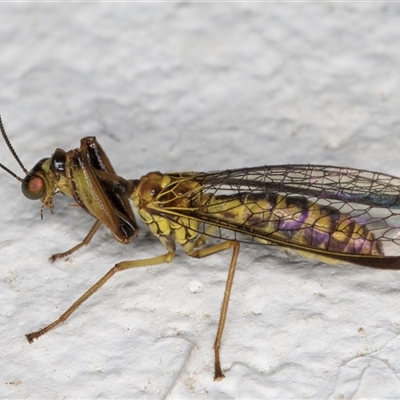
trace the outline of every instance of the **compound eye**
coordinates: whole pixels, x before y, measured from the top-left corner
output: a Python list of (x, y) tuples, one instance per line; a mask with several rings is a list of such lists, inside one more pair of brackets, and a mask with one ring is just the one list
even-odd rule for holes
[(36, 200), (40, 199), (44, 197), (46, 193), (46, 186), (44, 180), (40, 176), (28, 174), (24, 179), (22, 183), (21, 190), (25, 197), (32, 200)]
[(67, 154), (64, 150), (60, 149), (56, 149), (51, 159), (51, 164), (54, 171), (59, 173), (63, 175), (65, 175), (65, 171), (66, 155)]

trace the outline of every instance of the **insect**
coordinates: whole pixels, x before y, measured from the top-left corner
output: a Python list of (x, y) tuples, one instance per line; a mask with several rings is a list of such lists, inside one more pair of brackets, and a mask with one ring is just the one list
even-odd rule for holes
[[(215, 366), (214, 380), (223, 379), (220, 357), (220, 346), (228, 309), (229, 300), (241, 243), (259, 243), (279, 246), (328, 261), (347, 262), (375, 268), (400, 269), (400, 179), (386, 174), (349, 168), (314, 165), (288, 165), (235, 169), (225, 171), (170, 173), (151, 172), (138, 179), (124, 179), (116, 174), (108, 158), (95, 137), (82, 138), (79, 149), (67, 151), (56, 149), (52, 157), (42, 159), (28, 173), (9, 141), (0, 118), (1, 133), (10, 151), (25, 173), (22, 179), (1, 163), (0, 167), (22, 183), (22, 193), (29, 199), (42, 200), (41, 214), (45, 208), (53, 209), (53, 196), (58, 193), (71, 196), (77, 204), (96, 220), (84, 240), (68, 251), (54, 255), (49, 259), (53, 261), (69, 255), (88, 244), (101, 225), (105, 225), (120, 243), (127, 244), (139, 233), (130, 202), (132, 202), (141, 218), (166, 249), (164, 254), (147, 259), (119, 262), (95, 284), (90, 288), (56, 320), (42, 329), (25, 335), (30, 343), (66, 320), (80, 305), (119, 271), (171, 262), (178, 243), (188, 256), (202, 258), (229, 249), (232, 253), (214, 346)], [(206, 245), (210, 236), (221, 240), (216, 244)]]

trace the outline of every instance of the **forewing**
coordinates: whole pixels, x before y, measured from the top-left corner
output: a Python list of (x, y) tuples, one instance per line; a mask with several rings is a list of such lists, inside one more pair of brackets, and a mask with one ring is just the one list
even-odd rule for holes
[[(282, 165), (231, 170), (206, 173), (196, 173), (178, 174), (184, 179), (192, 179), (199, 183), (198, 189), (201, 193), (212, 195), (204, 198), (204, 203), (190, 209), (161, 209), (157, 211), (175, 222), (178, 216), (184, 216), (200, 222), (198, 229), (199, 233), (205, 233), (208, 225), (217, 227), (210, 236), (228, 240), (237, 240), (245, 242), (260, 242), (277, 245), (353, 263), (375, 267), (400, 268), (399, 246), (400, 206), (399, 192), (400, 179), (389, 175), (356, 169), (309, 165)], [(324, 250), (280, 235), (278, 231), (272, 232), (256, 226), (248, 220), (234, 217), (236, 212), (238, 216), (248, 204), (250, 196), (260, 199), (264, 196), (269, 198), (276, 193), (280, 193), (280, 199), (285, 198), (304, 200), (306, 205), (300, 210), (305, 214), (315, 204), (342, 215), (347, 215), (344, 219), (357, 224), (356, 229), (365, 228), (373, 234), (378, 246), (382, 245), (385, 251), (379, 254), (351, 254), (345, 251)], [(227, 199), (236, 198), (243, 199), (235, 209), (227, 210), (229, 217), (221, 218), (221, 212), (213, 213), (207, 202), (215, 204), (231, 204)], [(305, 229), (311, 226), (303, 225), (296, 229)], [(298, 208), (295, 214), (299, 215)]]
[(400, 208), (400, 178), (386, 174), (358, 169), (316, 165), (296, 165), (289, 165), (267, 166), (237, 169), (207, 173), (198, 173), (195, 179), (205, 188), (210, 191), (224, 190), (234, 192), (248, 190), (259, 192), (283, 192), (289, 194), (301, 194), (305, 196), (313, 196), (321, 199), (325, 198), (340, 200), (344, 202), (355, 202), (376, 207)]

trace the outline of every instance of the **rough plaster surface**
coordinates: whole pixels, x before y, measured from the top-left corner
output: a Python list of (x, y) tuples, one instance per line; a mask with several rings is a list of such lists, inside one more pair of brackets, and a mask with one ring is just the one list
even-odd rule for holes
[[(400, 175), (399, 163), (400, 143), (400, 5), (391, 3), (94, 3), (0, 3), (0, 112), (13, 145), (28, 168), (58, 147), (66, 150), (78, 147), (81, 136), (96, 135), (121, 176), (134, 179), (151, 170), (172, 171), (220, 169), (268, 164), (317, 163), (359, 167)], [(51, 254), (70, 248), (85, 236), (93, 221), (80, 209), (69, 207), (70, 199), (57, 197), (54, 216), (47, 212), (40, 220), (40, 204), (23, 199), (17, 182), (0, 171), (0, 330), (0, 398), (69, 398), (249, 398), (326, 399), (397, 398), (400, 391), (400, 272), (372, 270), (350, 265), (328, 265), (264, 246), (242, 246), (222, 347), (222, 363), (227, 379), (213, 383), (213, 344), (230, 254), (219, 254), (204, 260), (192, 260), (179, 252), (172, 265), (146, 268), (117, 275), (74, 314), (69, 321), (31, 345), (23, 335), (52, 321), (118, 260), (152, 257), (163, 252), (162, 245), (143, 228), (142, 236), (128, 246), (120, 246), (104, 228), (89, 247), (53, 265), (47, 261)], [(21, 174), (3, 143), (0, 161)]]

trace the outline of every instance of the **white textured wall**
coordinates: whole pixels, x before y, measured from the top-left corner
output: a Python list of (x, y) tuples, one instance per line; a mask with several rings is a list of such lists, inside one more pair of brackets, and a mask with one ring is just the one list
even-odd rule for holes
[[(204, 170), (283, 163), (322, 163), (371, 169), (400, 175), (400, 42), (400, 4), (342, 3), (203, 3), (146, 4), (108, 3), (0, 3), (0, 112), (12, 142), (27, 168), (59, 147), (66, 150), (78, 147), (81, 136), (96, 135), (121, 176), (134, 179), (149, 171)], [(400, 393), (400, 271), (379, 271), (348, 265), (329, 266), (261, 246), (242, 246), (221, 353), (226, 380), (213, 383), (213, 344), (230, 254), (219, 254), (204, 260), (191, 260), (180, 252), (172, 264), (121, 273), (83, 305), (69, 321), (30, 346), (23, 335), (52, 321), (118, 260), (152, 257), (163, 252), (162, 246), (144, 228), (141, 237), (129, 246), (118, 245), (104, 228), (89, 247), (67, 259), (50, 265), (48, 257), (77, 243), (87, 233), (92, 220), (79, 209), (68, 207), (69, 199), (57, 197), (54, 216), (48, 212), (40, 219), (40, 204), (24, 200), (17, 182), (0, 170), (0, 378), (0, 398), (69, 398), (297, 398), (318, 399), (395, 398)], [(0, 161), (20, 173), (4, 144), (0, 148)]]

